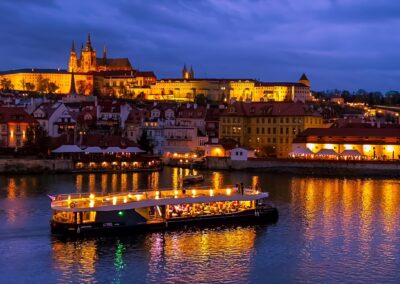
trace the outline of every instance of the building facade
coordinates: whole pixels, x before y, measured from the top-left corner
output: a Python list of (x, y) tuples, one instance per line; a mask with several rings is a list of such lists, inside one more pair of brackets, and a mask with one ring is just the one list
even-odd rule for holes
[(238, 146), (254, 149), (258, 152), (264, 152), (266, 156), (287, 157), (292, 148), (293, 139), (300, 133), (306, 129), (312, 127), (322, 127), (323, 121), (320, 115), (307, 108), (307, 106), (301, 103), (271, 102), (235, 102), (227, 107), (220, 117), (219, 134), (220, 139), (232, 139), (237, 141)]
[(31, 116), (25, 112), (23, 108), (13, 107), (0, 107), (0, 148), (18, 148), (22, 147), (25, 143), (27, 139), (27, 131), (29, 127), (37, 126), (37, 121)]

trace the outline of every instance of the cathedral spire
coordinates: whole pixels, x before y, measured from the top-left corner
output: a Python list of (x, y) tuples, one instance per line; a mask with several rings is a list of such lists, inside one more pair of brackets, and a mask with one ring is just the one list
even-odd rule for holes
[(184, 64), (182, 72), (182, 79), (187, 79), (188, 75), (186, 64)]
[(71, 52), (75, 53), (76, 52), (75, 49), (75, 44), (73, 39), (72, 43)]
[(189, 75), (190, 79), (194, 79), (194, 71), (192, 65), (190, 67)]
[(91, 40), (90, 35), (90, 33), (88, 33), (88, 37), (87, 41), (86, 46), (88, 50), (92, 50)]
[(69, 95), (76, 95), (75, 81), (74, 78), (74, 73), (72, 70), (71, 81)]
[(107, 50), (106, 46), (104, 46), (103, 57), (103, 65), (106, 66), (107, 64)]

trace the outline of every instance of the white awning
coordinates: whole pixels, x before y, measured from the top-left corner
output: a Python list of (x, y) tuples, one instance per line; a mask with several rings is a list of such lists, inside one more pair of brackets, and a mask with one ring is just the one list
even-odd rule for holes
[(63, 145), (58, 148), (52, 151), (54, 153), (79, 153), (83, 152), (82, 148), (81, 150), (77, 145)]
[(300, 148), (296, 148), (293, 152), (289, 153), (289, 155), (310, 155), (314, 154), (311, 150), (307, 148), (299, 147)]
[(348, 149), (350, 150), (345, 150), (340, 154), (343, 156), (361, 157), (362, 156), (360, 152), (356, 150), (352, 149)]
[(336, 156), (339, 154), (332, 149), (323, 149), (321, 150), (317, 153), (315, 154), (318, 156)]
[(105, 149), (104, 152), (109, 153), (123, 153), (124, 151), (119, 147), (109, 147)]
[(83, 151), (86, 153), (102, 153), (104, 152), (100, 147), (94, 146), (96, 147), (88, 147)]
[(126, 149), (122, 149), (122, 151), (124, 151), (126, 153), (142, 153), (146, 152), (137, 147), (127, 147)]

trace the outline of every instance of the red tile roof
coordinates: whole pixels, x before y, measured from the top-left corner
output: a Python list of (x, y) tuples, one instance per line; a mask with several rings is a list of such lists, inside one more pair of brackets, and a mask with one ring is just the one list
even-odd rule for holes
[(18, 107), (0, 107), (0, 123), (4, 123), (17, 122), (21, 123), (22, 122), (32, 124), (37, 124), (37, 121), (22, 108)]
[(308, 106), (302, 103), (284, 102), (235, 102), (228, 106), (223, 112), (222, 116), (274, 116), (321, 116), (315, 112), (308, 108)]
[(391, 128), (308, 128), (297, 136), (292, 143), (343, 143), (347, 142), (357, 144), (382, 144), (387, 143), (400, 144), (400, 128)]

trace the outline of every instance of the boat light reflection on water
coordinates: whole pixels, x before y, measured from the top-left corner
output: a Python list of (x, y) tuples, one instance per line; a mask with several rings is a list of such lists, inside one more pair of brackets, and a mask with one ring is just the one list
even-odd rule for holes
[[(52, 253), (56, 269), (62, 271), (59, 282), (69, 282), (73, 280), (83, 282), (91, 282), (98, 269), (113, 262), (114, 267), (109, 266), (108, 273), (104, 275), (102, 281), (109, 283), (124, 283), (129, 272), (133, 267), (138, 271), (146, 271), (146, 274), (140, 273), (140, 277), (148, 282), (159, 282), (162, 276), (164, 282), (173, 283), (191, 282), (196, 283), (203, 283), (211, 279), (217, 282), (225, 281), (229, 277), (243, 283), (248, 279), (251, 272), (251, 261), (257, 237), (261, 237), (263, 233), (258, 229), (252, 226), (246, 227), (209, 229), (203, 230), (201, 234), (195, 231), (178, 231), (154, 233), (124, 238), (112, 239), (108, 241), (98, 239), (70, 241), (65, 242), (56, 238), (52, 240)], [(189, 273), (176, 273), (185, 271)], [(78, 269), (79, 275), (75, 274)]]

